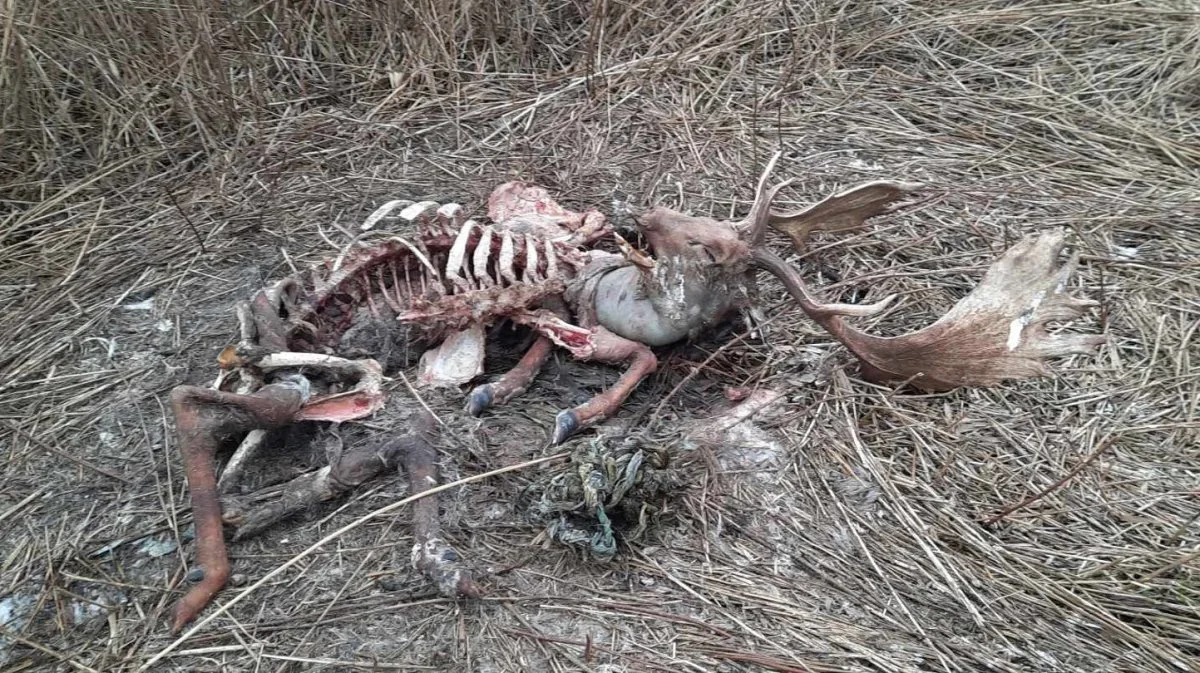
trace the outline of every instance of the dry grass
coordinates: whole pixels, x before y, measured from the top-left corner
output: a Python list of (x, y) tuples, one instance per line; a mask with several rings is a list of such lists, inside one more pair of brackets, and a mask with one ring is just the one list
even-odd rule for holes
[[(509, 474), (462, 489), (444, 506), (449, 535), (469, 556), (499, 569), (487, 601), (459, 605), (429, 596), (405, 568), (409, 539), (404, 520), (372, 520), (299, 560), (155, 664), (154, 670), (1182, 671), (1200, 669), (1200, 417), (1200, 349), (1200, 10), (1191, 2), (720, 2), (681, 4), (665, 0), (447, 3), (46, 3), (7, 1), (0, 12), (2, 134), (0, 248), (0, 621), (16, 610), (0, 635), (3, 670), (134, 671), (169, 644), (163, 623), (187, 557), (188, 507), (163, 396), (173, 384), (210, 378), (214, 354), (233, 336), (232, 301), (318, 255), (385, 198), (430, 196), (480, 205), (492, 186), (511, 174), (541, 182), (571, 205), (659, 202), (723, 216), (745, 212), (760, 167), (777, 147), (787, 151), (781, 173), (800, 179), (788, 198), (804, 202), (866, 178), (920, 179), (937, 198), (857, 235), (821, 238), (804, 262), (827, 296), (862, 302), (896, 290), (905, 300), (872, 328), (890, 334), (924, 325), (970, 290), (990, 261), (1023, 232), (1066, 225), (1085, 254), (1078, 283), (1104, 304), (1095, 319), (1112, 340), (1097, 356), (1057, 362), (1058, 379), (919, 397), (856, 382), (845, 355), (768, 285), (775, 330), (767, 344), (746, 338), (717, 356), (673, 398), (657, 426), (663, 435), (707, 412), (724, 384), (786, 387), (789, 403), (769, 424), (786, 445), (773, 466), (740, 472), (690, 466), (693, 486), (651, 536), (607, 566), (591, 565), (558, 548), (539, 549), (512, 503), (530, 474)], [(535, 446), (583, 374), (612, 375), (562, 363), (518, 409), (474, 425), (455, 419), (447, 476), (474, 474), (543, 455)], [(391, 478), (259, 540), (234, 546), (236, 570), (257, 581), (331, 531), (403, 496), (403, 479)], [(716, 345), (669, 350), (665, 365), (631, 402), (630, 413), (652, 406)]]

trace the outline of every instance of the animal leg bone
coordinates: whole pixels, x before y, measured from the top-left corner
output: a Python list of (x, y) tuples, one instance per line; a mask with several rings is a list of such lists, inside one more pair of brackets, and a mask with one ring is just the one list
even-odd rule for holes
[[(422, 572), (438, 589), (442, 595), (450, 597), (463, 596), (476, 599), (482, 592), (463, 563), (459, 554), (440, 537), (439, 505), (436, 496), (429, 496), (413, 502), (413, 523), (414, 543), (411, 556), (414, 567)], [(420, 435), (403, 453), (401, 458), (408, 473), (411, 495), (416, 495), (437, 486), (435, 454), (434, 447)], [(431, 427), (431, 419), (425, 423)]]
[(533, 380), (552, 351), (554, 344), (547, 336), (540, 336), (514, 367), (495, 381), (475, 387), (468, 396), (466, 410), (471, 416), (479, 416), (484, 411), (492, 406), (505, 403), (525, 390)]
[(222, 497), (221, 502), (223, 523), (235, 528), (233, 540), (242, 540), (260, 533), (279, 521), (318, 503), (333, 499), (361, 485), (384, 471), (398, 466), (402, 455), (411, 449), (414, 442), (423, 441), (419, 433), (429, 430), (419, 425), (419, 431), (392, 438), (384, 442), (365, 444), (340, 453), (326, 466), (299, 476), (282, 485), (271, 486), (250, 494)]
[(224, 585), (229, 575), (229, 565), (223, 538), (214, 462), (215, 454), (222, 442), (250, 430), (281, 427), (292, 422), (307, 397), (307, 381), (298, 376), (291, 380), (269, 385), (250, 395), (241, 395), (193, 386), (179, 386), (172, 391), (171, 398), (180, 450), (184, 458), (196, 529), (197, 563), (200, 579), (176, 605), (171, 629), (176, 632), (195, 617)]
[(218, 482), (219, 489), (222, 494), (229, 493), (234, 489), (246, 467), (252, 460), (266, 438), (267, 432), (262, 429), (254, 429), (249, 432), (239, 445), (221, 473)]
[(352, 360), (314, 353), (289, 353), (272, 353), (252, 363), (266, 373), (286, 369), (298, 369), (321, 373), (327, 377), (353, 381), (355, 386), (348, 391), (313, 397), (297, 414), (295, 420), (307, 420), (341, 422), (359, 419), (369, 415), (383, 407), (386, 400), (382, 387), (383, 380), (382, 367), (374, 359)]

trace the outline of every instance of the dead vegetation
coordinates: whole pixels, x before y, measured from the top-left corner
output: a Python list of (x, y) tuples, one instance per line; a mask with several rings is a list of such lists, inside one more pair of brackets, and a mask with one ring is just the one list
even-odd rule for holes
[[(1199, 374), (1190, 371), (1200, 322), (1200, 15), (1192, 2), (741, 2), (447, 3), (14, 3), (0, 9), (2, 119), (0, 277), (0, 666), (14, 670), (267, 670), (1192, 671), (1200, 654)], [(657, 203), (729, 219), (746, 213), (762, 166), (777, 148), (786, 151), (777, 175), (798, 178), (783, 200), (798, 208), (851, 184), (877, 179), (915, 180), (935, 188), (930, 202), (857, 231), (818, 234), (797, 262), (828, 300), (867, 303), (898, 292), (902, 301), (881, 317), (857, 321), (876, 334), (900, 334), (930, 324), (970, 291), (999, 254), (1029, 232), (1064, 226), (1082, 255), (1075, 288), (1101, 302), (1084, 327), (1110, 335), (1099, 355), (1056, 362), (1054, 379), (933, 395), (904, 393), (859, 381), (851, 360), (772, 283), (767, 285), (768, 339), (741, 336), (741, 328), (670, 351), (624, 412), (673, 450), (690, 485), (643, 539), (603, 566), (556, 546), (542, 548), (515, 501), (543, 466), (486, 478), (443, 499), (445, 534), (464, 553), (492, 568), (485, 600), (458, 604), (432, 595), (408, 567), (410, 510), (363, 520), (407, 493), (398, 473), (233, 550), (234, 572), (250, 593), (180, 644), (168, 638), (166, 622), (192, 548), (182, 475), (165, 405), (173, 384), (206, 382), (235, 332), (233, 301), (347, 242), (347, 232), (387, 198), (431, 198), (481, 206), (493, 186), (515, 175), (546, 185), (569, 207)], [(611, 382), (613, 371), (563, 362), (549, 366), (523, 406), (476, 423), (440, 399), (445, 482), (541, 457), (553, 411)], [(745, 446), (692, 446), (678, 432), (720, 405), (724, 386), (768, 387), (786, 392)], [(325, 443), (358, 440), (362, 427), (279, 439), (269, 482), (322, 462)], [(366, 430), (393, 430), (386, 416)]]

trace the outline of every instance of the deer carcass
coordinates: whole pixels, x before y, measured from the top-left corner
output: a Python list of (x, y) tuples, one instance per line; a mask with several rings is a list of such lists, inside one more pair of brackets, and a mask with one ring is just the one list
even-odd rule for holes
[[(889, 299), (870, 305), (825, 304), (814, 299), (798, 272), (762, 242), (768, 225), (787, 231), (799, 246), (812, 229), (845, 229), (893, 209), (919, 185), (894, 182), (869, 183), (792, 214), (773, 211), (770, 204), (781, 186), (765, 187), (778, 154), (763, 173), (749, 217), (736, 223), (691, 216), (660, 207), (631, 215), (651, 254), (637, 251), (613, 232), (600, 212), (573, 213), (562, 208), (540, 188), (516, 182), (499, 186), (488, 201), (488, 223), (466, 219), (461, 205), (394, 201), (384, 205), (364, 223), (365, 237), (324, 266), (281, 281), (238, 306), (241, 341), (220, 355), (221, 374), (212, 388), (181, 386), (171, 396), (197, 527), (197, 582), (176, 607), (175, 630), (193, 618), (225, 583), (229, 569), (222, 533), (223, 522), (243, 538), (308, 505), (341, 494), (391, 466), (404, 462), (414, 494), (435, 484), (429, 424), (366, 449), (344, 452), (323, 468), (293, 480), (267, 505), (228, 493), (266, 430), (302, 420), (345, 421), (366, 417), (382, 407), (384, 366), (354, 345), (356, 333), (379, 322), (403, 326), (409, 346), (430, 347), (421, 360), (419, 384), (457, 386), (475, 379), (482, 369), (484, 328), (502, 319), (530, 327), (538, 338), (512, 370), (466, 394), (466, 411), (477, 416), (523, 392), (556, 346), (583, 360), (626, 364), (627, 369), (612, 388), (556, 416), (550, 440), (556, 444), (615, 413), (634, 388), (658, 366), (652, 348), (688, 338), (749, 305), (758, 268), (777, 276), (806, 313), (848, 347), (871, 380), (906, 381), (936, 389), (1042, 374), (1044, 357), (1085, 350), (1099, 342), (1096, 336), (1046, 336), (1044, 323), (1076, 316), (1090, 303), (1064, 293), (1071, 264), (1055, 270), (1062, 234), (1053, 233), (1025, 240), (995, 265), (979, 288), (933, 326), (891, 340), (864, 334), (845, 323), (844, 317), (872, 315), (886, 308)], [(455, 552), (438, 537), (436, 502), (427, 497), (415, 510), (413, 562), (445, 595), (476, 595), (480, 591)], [(218, 445), (241, 440), (218, 483), (213, 466)], [(389, 218), (417, 232), (405, 239), (375, 228)], [(591, 244), (611, 237), (618, 253), (600, 251)]]

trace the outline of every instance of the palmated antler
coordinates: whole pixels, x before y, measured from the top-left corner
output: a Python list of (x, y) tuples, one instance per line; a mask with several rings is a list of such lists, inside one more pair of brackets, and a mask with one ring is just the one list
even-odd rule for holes
[(922, 187), (921, 183), (912, 183), (889, 181), (872, 181), (831, 196), (812, 206), (785, 213), (770, 212), (768, 222), (772, 227), (789, 235), (798, 251), (804, 251), (811, 231), (843, 231), (863, 226), (867, 219), (892, 212), (907, 205), (899, 201)]
[(992, 386), (1004, 380), (1049, 375), (1044, 359), (1074, 353), (1087, 353), (1106, 340), (1102, 335), (1048, 334), (1047, 324), (1076, 318), (1096, 302), (1066, 294), (1066, 284), (1079, 259), (1076, 255), (1060, 267), (1057, 260), (1064, 247), (1065, 232), (1058, 230), (1027, 236), (993, 264), (978, 287), (935, 323), (910, 334), (887, 338), (866, 334), (845, 323), (845, 317), (874, 315), (888, 306), (893, 296), (871, 305), (823, 304), (814, 298), (798, 272), (761, 242), (768, 223), (790, 234), (798, 251), (804, 248), (809, 232), (815, 230), (838, 231), (860, 226), (870, 217), (894, 211), (905, 205), (898, 201), (922, 186), (915, 183), (880, 181), (868, 183), (830, 197), (813, 206), (790, 213), (771, 212), (773, 197), (791, 180), (767, 188), (767, 181), (781, 154), (775, 154), (760, 178), (750, 215), (740, 225), (743, 239), (751, 245), (753, 263), (777, 276), (809, 316), (838, 339), (860, 360), (865, 378), (878, 382), (907, 382), (929, 391), (943, 391), (962, 386)]
[(895, 211), (908, 205), (900, 201), (923, 187), (920, 183), (889, 181), (872, 181), (833, 195), (813, 205), (790, 212), (779, 212), (771, 210), (771, 204), (779, 191), (794, 181), (789, 179), (768, 188), (766, 182), (782, 154), (777, 152), (769, 162), (757, 185), (755, 200), (750, 213), (742, 224), (745, 240), (752, 246), (760, 245), (768, 225), (789, 235), (798, 252), (805, 249), (811, 231), (843, 231), (863, 226), (868, 219)]
[(1060, 267), (1057, 260), (1064, 247), (1065, 234), (1061, 229), (1026, 236), (993, 264), (978, 287), (940, 319), (923, 329), (901, 336), (886, 338), (866, 334), (847, 324), (842, 317), (869, 315), (884, 309), (891, 298), (870, 306), (821, 304), (814, 300), (799, 273), (773, 252), (760, 246), (754, 252), (755, 263), (777, 276), (806, 313), (843, 343), (861, 361), (864, 377), (875, 382), (909, 382), (925, 390), (942, 391), (961, 386), (991, 386), (1005, 380), (1049, 375), (1044, 359), (1075, 353), (1087, 353), (1106, 340), (1103, 335), (1049, 334), (1046, 325), (1075, 318), (1097, 302), (1072, 296), (1066, 292), (1067, 282), (1079, 259), (1076, 254)]

